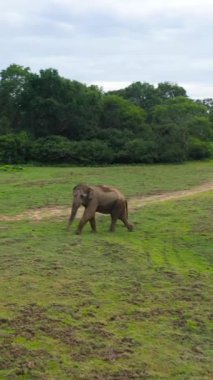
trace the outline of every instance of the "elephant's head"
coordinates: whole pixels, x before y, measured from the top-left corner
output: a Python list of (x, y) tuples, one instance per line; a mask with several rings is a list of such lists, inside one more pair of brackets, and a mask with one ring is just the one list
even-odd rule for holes
[(85, 184), (80, 184), (76, 186), (75, 186), (73, 190), (73, 196), (72, 209), (68, 224), (68, 229), (69, 227), (73, 221), (76, 215), (78, 208), (82, 205), (86, 207), (91, 199), (92, 199), (93, 193), (93, 189), (89, 186)]

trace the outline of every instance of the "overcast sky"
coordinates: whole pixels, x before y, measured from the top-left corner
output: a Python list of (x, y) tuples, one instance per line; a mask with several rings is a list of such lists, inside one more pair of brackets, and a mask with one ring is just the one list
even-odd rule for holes
[(0, 15), (0, 37), (1, 41), (0, 56), (0, 70), (4, 69), (12, 63), (30, 67), (33, 72), (50, 67), (56, 68), (62, 76), (88, 84), (92, 83), (102, 86), (104, 90), (121, 88), (135, 81), (148, 82), (152, 84), (168, 81), (177, 83), (185, 88), (189, 96), (195, 98), (202, 98), (213, 97), (213, 0), (34, 0), (6, 0), (1, 2)]

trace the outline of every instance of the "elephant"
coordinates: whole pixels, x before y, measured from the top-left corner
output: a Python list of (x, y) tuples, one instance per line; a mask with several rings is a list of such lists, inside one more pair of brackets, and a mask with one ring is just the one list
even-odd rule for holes
[(87, 184), (81, 183), (74, 187), (73, 192), (73, 199), (71, 212), (68, 223), (67, 230), (68, 230), (76, 215), (78, 209), (82, 204), (85, 208), (84, 213), (80, 221), (77, 229), (76, 234), (80, 235), (85, 224), (89, 221), (91, 226), (92, 232), (96, 232), (96, 226), (95, 213), (97, 212), (111, 215), (111, 220), (110, 231), (114, 233), (117, 219), (121, 220), (129, 231), (133, 231), (133, 225), (128, 222), (128, 206), (127, 201), (124, 195), (118, 190), (110, 186), (104, 185), (91, 186)]

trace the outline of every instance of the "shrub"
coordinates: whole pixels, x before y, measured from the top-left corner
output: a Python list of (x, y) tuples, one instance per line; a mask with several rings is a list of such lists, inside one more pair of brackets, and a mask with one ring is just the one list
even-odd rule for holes
[(191, 159), (195, 160), (199, 160), (212, 157), (213, 155), (213, 147), (210, 142), (206, 141), (203, 141), (195, 138), (191, 138), (193, 139), (190, 139), (188, 151), (188, 158)]
[(30, 140), (28, 136), (25, 132), (22, 132), (18, 134), (8, 134), (0, 136), (0, 162), (5, 163), (11, 164), (18, 163), (23, 163), (27, 161), (29, 157), (30, 146), (31, 144)]
[(64, 137), (60, 136), (52, 136), (45, 138), (40, 138), (34, 141), (32, 145), (31, 152), (31, 159), (38, 162), (47, 163), (51, 164), (56, 163), (74, 162), (74, 155), (73, 151), (75, 146), (75, 144), (68, 139)]
[(74, 142), (64, 137), (60, 136), (51, 136), (47, 138), (41, 138), (35, 141), (32, 146), (31, 153), (31, 159), (38, 162), (49, 163), (62, 163), (89, 164), (100, 164), (111, 163), (113, 159), (113, 151), (105, 142), (97, 140), (82, 141)]
[(126, 142), (123, 149), (119, 151), (117, 155), (116, 156), (116, 161), (121, 163), (125, 162), (126, 163), (152, 163), (156, 161), (157, 161), (157, 156), (155, 143), (152, 141), (146, 141), (142, 139), (134, 139), (134, 140)]
[(75, 148), (75, 156), (76, 162), (77, 162), (81, 164), (108, 164), (113, 162), (114, 156), (113, 150), (108, 146), (108, 144), (103, 141), (99, 140), (92, 140), (88, 141), (81, 141), (76, 143)]

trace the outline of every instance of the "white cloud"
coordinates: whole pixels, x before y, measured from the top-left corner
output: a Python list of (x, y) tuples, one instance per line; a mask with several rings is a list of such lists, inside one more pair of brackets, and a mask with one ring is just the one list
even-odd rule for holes
[(132, 83), (127, 81), (125, 82), (117, 81), (112, 82), (108, 81), (97, 81), (93, 82), (87, 83), (88, 85), (92, 85), (92, 84), (97, 86), (101, 88), (105, 91), (107, 92), (108, 91), (118, 90), (126, 87), (130, 85)]
[(179, 84), (184, 87), (187, 91), (188, 96), (192, 98), (197, 99), (212, 98), (213, 96), (213, 83), (209, 84), (195, 83), (181, 83), (183, 84)]
[[(205, 85), (197, 83), (189, 83), (185, 82), (183, 83), (179, 83), (179, 85), (185, 88), (188, 96), (194, 99), (196, 99), (211, 98), (213, 93), (213, 84), (207, 85)], [(108, 82), (106, 81), (104, 82), (98, 81), (96, 82), (90, 82), (86, 83), (89, 85), (93, 84), (103, 89), (103, 91), (110, 91), (122, 89), (128, 86), (132, 83), (131, 81), (127, 82), (117, 81)], [(156, 88), (157, 84), (158, 83), (152, 83)]]
[(27, 0), (7, 0), (1, 4), (0, 27), (1, 49), (0, 70), (15, 62), (22, 65), (31, 67), (32, 71), (37, 71), (42, 68), (49, 67), (57, 68), (61, 75), (87, 83), (102, 83), (105, 88), (110, 88), (134, 81), (156, 83), (167, 81), (186, 84), (186, 90), (195, 97), (208, 97), (212, 91), (213, 79), (213, 53), (211, 48), (213, 31), (213, 4), (212, 0), (136, 0), (39, 0), (31, 2)]

